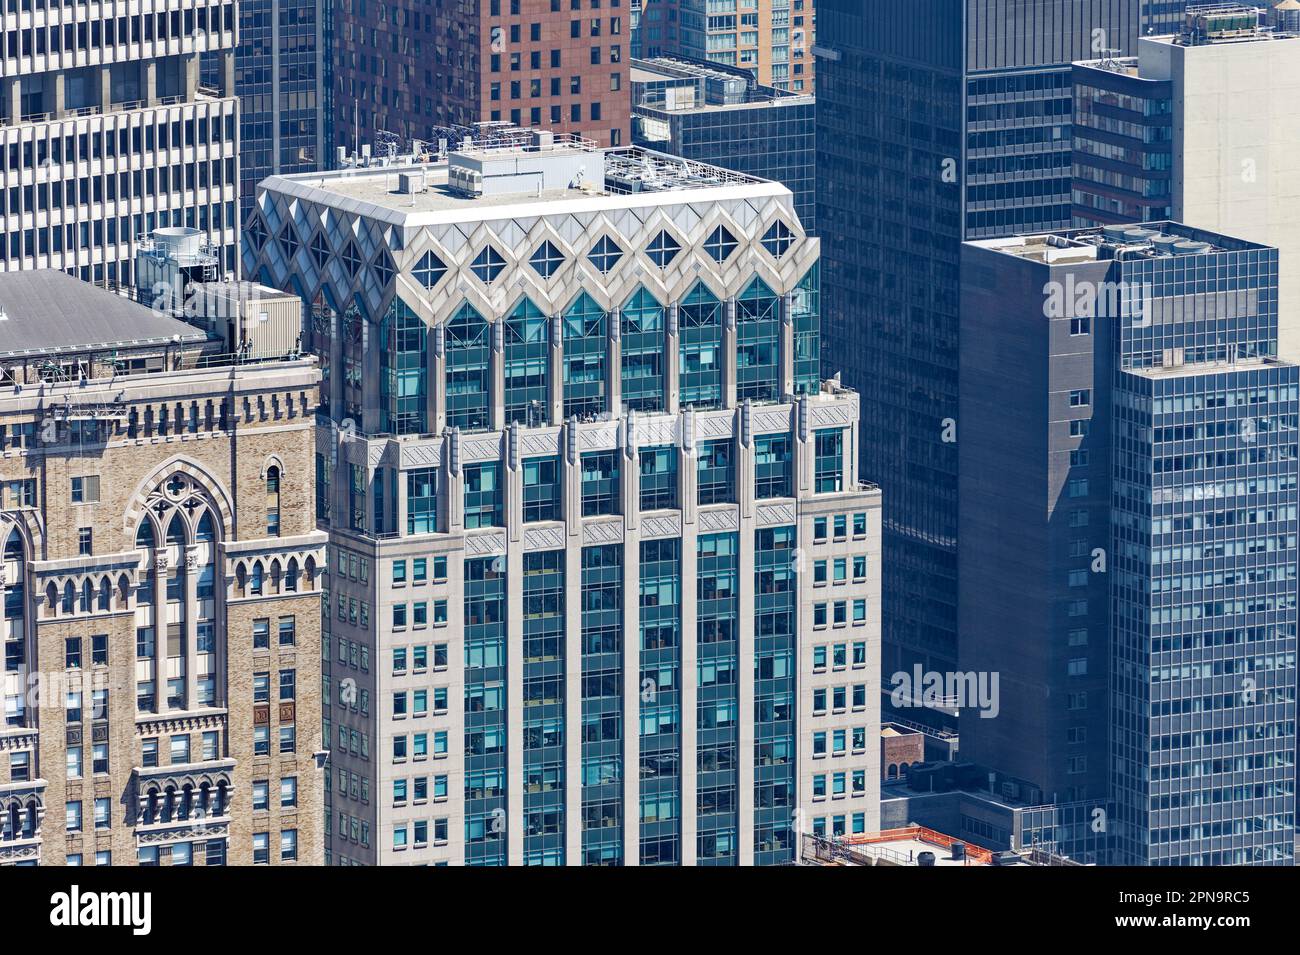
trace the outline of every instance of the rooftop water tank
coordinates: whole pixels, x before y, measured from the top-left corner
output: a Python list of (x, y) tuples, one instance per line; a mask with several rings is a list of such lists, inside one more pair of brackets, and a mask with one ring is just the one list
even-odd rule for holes
[(197, 228), (178, 226), (176, 227), (163, 227), (154, 230), (152, 237), (156, 247), (164, 249), (174, 258), (180, 259), (189, 256), (198, 256), (202, 251), (203, 233)]

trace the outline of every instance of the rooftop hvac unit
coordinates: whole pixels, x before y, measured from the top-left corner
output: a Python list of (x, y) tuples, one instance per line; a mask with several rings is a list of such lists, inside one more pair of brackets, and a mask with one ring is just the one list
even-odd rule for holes
[(1003, 781), (1001, 788), (1002, 797), (1009, 800), (1017, 800), (1019, 797), (1019, 787), (1017, 783), (1008, 781)]
[(405, 195), (412, 195), (427, 192), (427, 179), (425, 173), (421, 172), (404, 172), (399, 174), (398, 181), (398, 193)]
[(449, 167), (448, 178), (448, 185), (451, 190), (459, 195), (476, 198), (483, 194), (483, 177), (481, 171), (464, 166), (453, 164)]

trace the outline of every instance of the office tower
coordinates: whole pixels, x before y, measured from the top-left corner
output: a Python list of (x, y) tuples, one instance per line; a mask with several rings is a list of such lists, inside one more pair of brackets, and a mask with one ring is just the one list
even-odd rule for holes
[(326, 160), (327, 133), (325, 124), (330, 115), (325, 99), (331, 88), (326, 81), (325, 63), (329, 53), (325, 41), (326, 4), (315, 0), (240, 0), (238, 42), (235, 51), (235, 88), (239, 96), (241, 222), (252, 206), (257, 183), (268, 175), (314, 171)]
[(1077, 227), (1166, 220), (1173, 216), (1173, 88), (1170, 80), (1140, 75), (1137, 57), (1104, 58), (1074, 64), (1072, 81), (1074, 98), (1072, 223)]
[(806, 236), (784, 186), (638, 149), (596, 150), (576, 139), (539, 133), (513, 148), (472, 144), (439, 162), (267, 180), (250, 227), (248, 271), (311, 302), (307, 346), (322, 357), (332, 427), (322, 428), (318, 514), (331, 535), (330, 601), (325, 623), (331, 775), (329, 854), (335, 863), (762, 864), (793, 861), (797, 831), (864, 832), (878, 828), (878, 492), (856, 481), (856, 395), (818, 376), (818, 240)]
[(574, 0), (451, 0), (430, 10), (396, 9), (362, 0), (343, 0), (332, 13), (333, 105), (333, 143), (354, 152), (397, 140), (408, 149), (412, 140), (432, 141), (449, 136), (456, 142), (469, 130), (481, 123), (512, 124), (580, 134), (603, 146), (628, 143), (629, 95), (626, 84), (631, 38), (627, 7)]
[[(1126, 51), (1137, 37), (1137, 3), (1019, 0), (991, 3), (956, 0), (886, 0), (866, 7), (857, 0), (823, 0), (818, 5), (819, 66), (817, 124), (817, 228), (824, 241), (826, 351), (842, 364), (844, 381), (859, 391), (862, 402), (862, 475), (881, 484), (885, 506), (884, 672), (954, 671), (957, 658), (957, 468), (962, 429), (958, 414), (958, 257), (962, 240), (1070, 224), (1070, 63), (1098, 43)], [(934, 717), (933, 711), (909, 709), (904, 718)]]
[(795, 211), (807, 232), (815, 234), (813, 177), (814, 155), (814, 97), (760, 85), (747, 70), (676, 57), (658, 57), (652, 60), (633, 61), (631, 72), (633, 121), (632, 130), (634, 144), (782, 183), (794, 193)]
[(313, 526), (314, 407), (320, 373), (315, 361), (298, 359), (231, 365), (219, 345), (194, 327), (53, 270), (0, 275), (0, 475), (5, 716), (0, 741), (0, 864), (132, 865), (319, 864), (322, 857), (323, 797), (319, 645), (326, 535)]
[(1300, 300), (1300, 178), (1294, 174), (1294, 157), (1300, 149), (1300, 120), (1295, 105), (1300, 92), (1300, 35), (1263, 26), (1262, 11), (1250, 6), (1220, 3), (1211, 8), (1191, 8), (1177, 33), (1140, 39), (1136, 57), (1121, 61), (1090, 62), (1075, 67), (1081, 95), (1076, 98), (1074, 210), (1075, 224), (1088, 225), (1143, 218), (1125, 213), (1150, 212), (1150, 218), (1171, 218), (1276, 247), (1279, 253), (1281, 318), (1279, 345), (1283, 357), (1300, 357), (1300, 323), (1292, 306)]
[(644, 0), (634, 55), (653, 58), (663, 55), (679, 55), (745, 69), (753, 73), (760, 84), (794, 92), (814, 92), (814, 52), (815, 15), (814, 0)]
[[(131, 285), (136, 238), (162, 226), (199, 228), (227, 271), (236, 268), (238, 193), (237, 102), (233, 95), (236, 4), (232, 0), (189, 3), (158, 12), (134, 1), (114, 8), (114, 16), (82, 0), (60, 4), (38, 0), (33, 4), (6, 3), (0, 16), (4, 43), (0, 71), (0, 181), (3, 191), (4, 241), (0, 243), (0, 271), (53, 267), (98, 284)], [(199, 85), (199, 56), (210, 52), (220, 60), (214, 87)]]
[(1051, 798), (1090, 802), (1090, 823), (1101, 820), (1114, 864), (1167, 865), (1292, 864), (1294, 853), (1295, 708), (1297, 447), (1300, 369), (1277, 357), (1278, 310), (1276, 249), (1164, 221), (980, 241), (963, 246), (962, 284), (960, 601), (963, 667), (1001, 671), (1001, 710), (996, 720), (962, 720), (962, 755), (1015, 773)]

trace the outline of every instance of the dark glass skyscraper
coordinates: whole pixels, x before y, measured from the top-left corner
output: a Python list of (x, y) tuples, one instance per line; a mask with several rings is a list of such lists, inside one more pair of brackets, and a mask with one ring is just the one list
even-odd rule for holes
[(330, 88), (322, 81), (326, 52), (323, 31), (323, 0), (241, 0), (239, 7), (239, 41), (236, 51), (236, 85), (240, 98), (241, 220), (251, 207), (258, 182), (269, 175), (308, 172), (321, 168), (326, 141), (323, 125), (328, 114), (321, 99)]
[(815, 233), (813, 176), (814, 168), (815, 98), (810, 94), (798, 94), (759, 84), (749, 70), (675, 56), (633, 61), (631, 72), (632, 94), (632, 132), (634, 144), (782, 183), (794, 193), (795, 209), (808, 232)]
[(1071, 61), (1095, 56), (1093, 49), (1131, 50), (1139, 29), (1139, 0), (878, 0), (822, 0), (818, 10), (817, 217), (825, 264), (823, 330), (845, 382), (862, 393), (862, 474), (881, 483), (885, 501), (885, 626), (882, 673), (909, 670), (915, 663), (944, 672), (956, 667), (957, 440), (958, 260), (962, 240), (1069, 226), (1070, 217), (1071, 133)]

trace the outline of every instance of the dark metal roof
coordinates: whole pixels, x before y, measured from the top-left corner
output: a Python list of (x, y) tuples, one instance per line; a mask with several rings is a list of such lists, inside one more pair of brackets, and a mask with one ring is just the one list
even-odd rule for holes
[(0, 358), (158, 345), (170, 342), (196, 343), (207, 339), (205, 331), (114, 293), (82, 281), (57, 270), (47, 269), (0, 274)]

